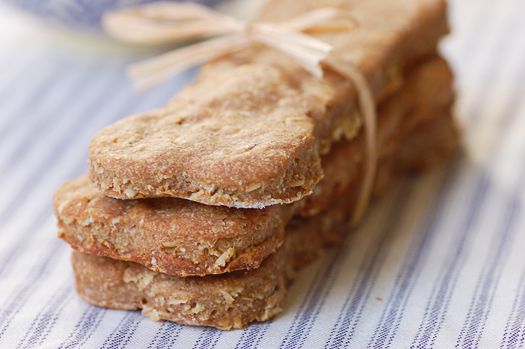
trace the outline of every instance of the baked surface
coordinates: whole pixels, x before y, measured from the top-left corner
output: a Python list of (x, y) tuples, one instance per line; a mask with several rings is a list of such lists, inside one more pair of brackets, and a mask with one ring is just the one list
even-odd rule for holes
[[(210, 205), (221, 205), (239, 208), (259, 208), (270, 205), (294, 202), (310, 194), (323, 175), (321, 156), (329, 151), (331, 143), (342, 138), (352, 139), (358, 134), (360, 118), (354, 105), (355, 92), (349, 82), (329, 72), (323, 81), (312, 77), (280, 53), (259, 47), (255, 47), (206, 66), (196, 82), (184, 90), (164, 108), (124, 119), (105, 128), (94, 137), (89, 149), (90, 177), (106, 195), (120, 199), (166, 197), (178, 197)], [(338, 6), (351, 11), (357, 26), (348, 32), (317, 35), (323, 40), (334, 45), (336, 54), (341, 60), (353, 62), (362, 70), (378, 100), (396, 86), (402, 71), (416, 60), (433, 52), (438, 41), (447, 31), (444, 0), (421, 0), (407, 5), (405, 0), (343, 0), (334, 5), (334, 1), (269, 1), (262, 18), (275, 20), (325, 5)]]
[[(295, 267), (312, 259), (322, 246), (322, 240), (318, 233), (320, 228), (327, 232), (328, 227), (323, 224), (322, 217), (318, 216), (287, 231), (287, 243), (271, 256), (257, 269), (203, 277), (189, 277), (181, 278), (153, 272), (137, 264), (73, 252), (72, 259), (77, 291), (86, 301), (95, 305), (117, 309), (141, 309), (144, 314), (154, 320), (164, 319), (185, 324), (211, 326), (223, 329), (241, 328), (254, 321), (265, 321), (279, 313), (286, 293), (286, 281)], [(332, 225), (336, 224), (335, 210), (330, 215), (335, 219), (327, 221)], [(298, 243), (300, 237), (308, 243)]]
[[(310, 218), (294, 218), (287, 226), (284, 245), (268, 258), (256, 269), (202, 277), (178, 277), (152, 271), (138, 264), (73, 252), (72, 259), (78, 294), (89, 303), (99, 306), (117, 309), (141, 309), (144, 314), (154, 320), (167, 320), (189, 325), (211, 326), (221, 329), (241, 328), (255, 321), (266, 321), (282, 311), (282, 305), (286, 291), (286, 283), (294, 274), (295, 270), (315, 258), (324, 244), (338, 242), (342, 237), (352, 212), (351, 194), (350, 190), (333, 202), (327, 210)], [(457, 134), (451, 115), (440, 114), (441, 117), (433, 117), (417, 128), (417, 144), (425, 138), (424, 146), (417, 151), (411, 148), (412, 142), (404, 143), (397, 153), (402, 158), (382, 162), (375, 187), (376, 195), (380, 194), (404, 173), (422, 169), (448, 158), (457, 145)]]
[[(361, 180), (359, 171), (362, 160), (362, 142), (360, 137), (352, 142), (343, 141), (334, 146), (331, 152), (322, 158), (326, 176), (316, 188), (314, 194), (292, 205), (280, 205), (267, 207), (263, 209), (237, 209), (204, 205), (184, 200), (171, 198), (132, 200), (118, 200), (106, 197), (86, 177), (67, 183), (55, 195), (55, 210), (59, 225), (59, 236), (77, 250), (86, 253), (139, 263), (152, 270), (176, 276), (219, 274), (239, 270), (256, 268), (283, 243), (285, 226), (293, 215), (311, 216), (323, 211), (333, 203), (334, 198), (342, 195), (352, 187), (354, 197)], [(383, 162), (387, 157), (396, 159), (401, 144), (416, 126), (429, 118), (446, 116), (453, 97), (450, 72), (445, 62), (437, 57), (422, 64), (407, 77), (405, 85), (381, 105), (378, 140)]]

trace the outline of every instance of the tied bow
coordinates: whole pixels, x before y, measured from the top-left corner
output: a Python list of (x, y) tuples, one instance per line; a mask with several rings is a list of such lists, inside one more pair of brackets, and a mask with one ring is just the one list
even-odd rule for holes
[(370, 200), (377, 166), (376, 125), (376, 113), (374, 100), (366, 79), (361, 72), (354, 64), (341, 61), (331, 53), (333, 49), (331, 45), (307, 34), (311, 32), (337, 32), (351, 29), (357, 25), (348, 12), (330, 7), (316, 9), (283, 22), (246, 22), (217, 12), (204, 6), (193, 3), (157, 2), (107, 13), (104, 17), (104, 26), (107, 32), (117, 39), (136, 44), (166, 44), (198, 39), (203, 40), (133, 65), (129, 68), (129, 73), (136, 86), (141, 89), (150, 87), (194, 66), (219, 58), (243, 49), (254, 43), (258, 43), (283, 53), (292, 58), (303, 68), (317, 78), (323, 79), (323, 68), (328, 68), (351, 81), (356, 90), (364, 125), (366, 153), (363, 182), (353, 215), (354, 225), (360, 221)]

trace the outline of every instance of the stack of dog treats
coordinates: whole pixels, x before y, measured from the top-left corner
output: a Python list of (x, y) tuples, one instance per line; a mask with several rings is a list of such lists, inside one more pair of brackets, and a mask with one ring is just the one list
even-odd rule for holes
[[(60, 237), (74, 249), (72, 260), (78, 293), (91, 304), (118, 309), (139, 309), (150, 318), (227, 329), (244, 327), (251, 322), (268, 320), (281, 311), (287, 285), (296, 270), (314, 258), (325, 244), (338, 242), (348, 229), (363, 181), (365, 158), (365, 138), (355, 90), (351, 82), (327, 70), (324, 79), (315, 78), (282, 54), (261, 46), (253, 46), (206, 65), (195, 83), (184, 90), (162, 109), (126, 118), (104, 129), (95, 136), (89, 150), (90, 175), (65, 184), (54, 197)], [(452, 76), (447, 64), (437, 53), (437, 42), (447, 33), (446, 8), (442, 0), (420, 0), (416, 2), (401, 0), (269, 0), (259, 18), (269, 21), (286, 19), (317, 7), (337, 6), (350, 11), (357, 26), (348, 32), (323, 32), (312, 34), (335, 47), (334, 54), (357, 65), (367, 79), (376, 102), (378, 115), (377, 147), (379, 156), (373, 197), (382, 193), (404, 174), (419, 171), (450, 157), (458, 146), (458, 133), (451, 115), (453, 99)]]

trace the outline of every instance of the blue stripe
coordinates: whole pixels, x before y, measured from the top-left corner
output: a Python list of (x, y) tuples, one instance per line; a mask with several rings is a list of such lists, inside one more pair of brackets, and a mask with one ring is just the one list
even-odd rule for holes
[(238, 341), (235, 346), (235, 349), (240, 349), (257, 348), (260, 341), (261, 335), (265, 333), (270, 325), (267, 321), (266, 323), (259, 323), (251, 325), (242, 331), (241, 335)]
[(520, 279), (518, 291), (512, 305), (512, 310), (506, 324), (500, 347), (500, 349), (522, 347), (525, 336), (525, 268)]
[[(3, 108), (3, 113), (8, 120), (0, 129), (0, 140), (7, 143), (6, 140), (9, 135), (13, 134), (17, 128), (23, 127), (28, 120), (26, 120), (36, 114), (32, 111), (27, 111), (23, 114), (23, 110), (29, 106), (36, 107), (44, 101), (48, 93), (52, 92), (54, 90), (50, 88), (49, 89), (50, 79), (59, 72), (60, 68), (57, 66), (50, 70), (42, 77), (27, 87), (22, 96), (13, 107), (13, 110), (8, 109), (3, 102), (0, 106)], [(13, 100), (13, 96), (5, 96), (1, 101), (6, 101), (10, 102)], [(7, 95), (7, 91), (13, 93), (12, 89), (3, 88), (3, 94)], [(20, 119), (22, 115), (25, 120)], [(59, 82), (63, 80), (60, 78)]]
[(69, 349), (78, 348), (82, 346), (91, 336), (102, 320), (107, 310), (87, 305), (86, 306), (86, 311), (82, 315), (77, 323), (74, 328), (68, 336), (60, 345), (57, 349)]
[(101, 348), (102, 349), (112, 349), (125, 348), (131, 340), (133, 334), (138, 327), (141, 317), (140, 313), (136, 311), (129, 311), (121, 320), (117, 326), (110, 334), (106, 339)]
[(6, 332), (15, 316), (25, 304), (29, 298), (37, 288), (43, 286), (39, 281), (45, 277), (47, 272), (52, 268), (53, 264), (57, 262), (58, 257), (60, 256), (59, 249), (62, 245), (57, 241), (53, 245), (48, 251), (52, 257), (48, 259), (40, 264), (36, 264), (31, 270), (27, 278), (24, 279), (22, 287), (16, 289), (2, 305), (0, 315), (0, 338), (2, 338)]
[[(25, 304), (31, 295), (40, 287), (39, 281), (46, 276), (44, 272), (48, 269), (48, 265), (58, 262), (55, 260), (61, 257), (61, 252), (65, 252), (65, 247), (60, 241), (53, 241), (52, 248), (45, 249), (46, 254), (40, 258), (38, 263), (25, 279), (21, 287), (14, 290), (4, 304), (0, 318), (0, 339), (11, 324), (11, 321)], [(7, 259), (0, 269), (0, 273), (4, 271), (7, 266), (13, 261)], [(16, 251), (11, 251), (11, 256), (21, 257), (20, 255), (16, 255)], [(47, 215), (42, 215), (41, 218), (48, 218), (50, 213)], [(39, 221), (34, 221), (35, 225), (38, 226)], [(27, 231), (25, 235), (30, 235), (31, 231)], [(23, 244), (24, 238), (21, 239), (21, 244)]]
[[(386, 343), (384, 341), (389, 335), (388, 346), (393, 339), (397, 330), (395, 329), (398, 327), (403, 316), (404, 304), (399, 315), (394, 314), (399, 310), (395, 309), (400, 307), (400, 302), (397, 307), (394, 307), (394, 310), (391, 310), (390, 316), (397, 316), (396, 328), (391, 328), (393, 324), (392, 321), (394, 320), (390, 318), (385, 318), (385, 313), (382, 314), (381, 321), (384, 321), (381, 328), (381, 332), (379, 332), (379, 326), (374, 333), (375, 343), (375, 347), (379, 348)], [(431, 324), (427, 327), (435, 330), (434, 338), (439, 333), (440, 325), (436, 328)], [(439, 302), (443, 302), (447, 299), (446, 292), (438, 294), (441, 297), (446, 297), (444, 298), (439, 298)], [(484, 92), (488, 95), (488, 89), (484, 88), (480, 93), (482, 96)], [(404, 299), (402, 303), (405, 303), (408, 298), (409, 294), (405, 294), (406, 298)], [(469, 115), (480, 115), (475, 112), (473, 113), (469, 113)], [(445, 284), (441, 287), (448, 288), (448, 284)], [(486, 99), (482, 99), (476, 98), (476, 100), (488, 100)], [(455, 268), (455, 264), (452, 264), (453, 269)], [(370, 347), (372, 345), (372, 341), (369, 344)], [(453, 273), (449, 275), (453, 277)], [(379, 335), (379, 339), (375, 337)], [(411, 283), (412, 288), (414, 283)], [(429, 335), (428, 333), (425, 337)], [(397, 292), (404, 293), (399, 291)], [(440, 320), (441, 322), (444, 320)]]
[[(337, 251), (338, 252), (331, 251), (330, 255), (323, 260), (324, 263), (320, 266), (314, 278), (314, 281), (311, 283), (295, 316), (291, 326), (288, 328), (287, 333), (281, 344), (281, 348), (286, 342), (291, 330), (294, 328), (294, 324), (298, 321), (300, 315), (304, 313), (306, 309), (315, 307), (316, 299), (319, 299), (318, 294), (324, 290), (320, 282), (323, 282), (323, 278), (328, 272), (332, 270), (336, 260), (340, 257), (342, 248)], [(262, 325), (256, 327), (250, 334), (248, 337), (241, 337), (235, 347), (240, 347), (243, 342), (243, 348), (250, 347), (257, 348), (259, 343), (260, 343), (266, 334), (269, 325)]]
[[(431, 298), (433, 302), (427, 304), (423, 320), (413, 341), (412, 348), (423, 348), (432, 347), (444, 318), (448, 304), (453, 293), (455, 282), (463, 265), (463, 261), (473, 236), (477, 231), (471, 229), (480, 217), (481, 208), (487, 196), (490, 180), (484, 172), (478, 182), (477, 188), (469, 204), (469, 210), (465, 217), (465, 221), (460, 226), (458, 230), (456, 239), (450, 245), (451, 254), (445, 258), (445, 264), (439, 278), (440, 282), (435, 283)], [(421, 334), (419, 332), (423, 329), (426, 331)]]
[[(515, 194), (510, 198), (505, 210), (506, 214), (502, 231), (495, 234), (493, 243), (490, 246), (496, 246), (496, 248), (486, 261), (475, 288), (474, 297), (471, 301), (466, 319), (461, 331), (456, 342), (456, 348), (477, 348), (483, 334), (486, 322), (491, 309), (495, 290), (498, 284), (504, 264), (508, 256), (507, 252), (513, 242), (517, 229), (514, 229), (514, 223), (518, 213), (522, 207), (520, 194)], [(516, 188), (522, 188), (525, 183), (525, 160), (518, 180)]]
[[(31, 192), (38, 187), (38, 183), (41, 178), (41, 174), (49, 170), (48, 166), (58, 165), (59, 160), (63, 154), (60, 150), (67, 146), (71, 146), (82, 139), (74, 132), (64, 132), (65, 137), (59, 138), (60, 140), (48, 154), (48, 157), (42, 160), (39, 166), (30, 172), (30, 176), (24, 183), (23, 187), (24, 195), (20, 195), (14, 198), (13, 202), (9, 203), (6, 211), (0, 212), (0, 226), (8, 222), (7, 217), (11, 216), (15, 208), (20, 209), (23, 205), (31, 196)], [(9, 252), (0, 265), (0, 274), (8, 267), (14, 258), (20, 256), (19, 252), (25, 245), (25, 241), (32, 232), (41, 225), (43, 220), (51, 215), (51, 209), (46, 204), (40, 212), (35, 215), (36, 219), (19, 235), (20, 237), (12, 248), (9, 249)], [(95, 106), (101, 107), (95, 103), (91, 103), (88, 108), (83, 108), (83, 113), (79, 114), (81, 120), (75, 125), (86, 132), (89, 126), (94, 126), (105, 116), (103, 112), (96, 113), (92, 110)], [(123, 99), (118, 102), (118, 112), (111, 116), (116, 118), (130, 111), (130, 105), (126, 105), (122, 94), (118, 94), (112, 98), (114, 100)], [(77, 165), (73, 169), (67, 177), (78, 176), (85, 167), (84, 159), (78, 159)], [(107, 90), (103, 89), (103, 96), (114, 88), (112, 83)], [(149, 101), (149, 98), (144, 98), (141, 103)], [(87, 125), (82, 125), (82, 122), (88, 122)], [(94, 113), (96, 117), (89, 117)]]
[[(40, 174), (45, 172), (45, 166), (50, 163), (53, 164), (52, 159), (57, 160), (61, 154), (59, 150), (64, 148), (66, 145), (70, 145), (77, 141), (79, 137), (75, 132), (65, 132), (67, 136), (58, 143), (49, 154), (49, 158), (41, 162), (41, 167), (31, 172), (32, 176), (25, 182), (24, 189), (27, 189), (25, 195), (17, 196), (14, 201), (8, 205), (9, 214), (5, 214), (2, 216), (10, 216), (12, 212), (15, 208), (20, 209), (24, 201), (30, 198), (29, 193), (38, 186), (39, 179), (41, 178)], [(23, 248), (25, 239), (41, 224), (43, 220), (51, 214), (51, 210), (46, 206), (40, 213), (36, 215), (37, 217), (29, 227), (22, 235), (14, 248), (9, 249), (9, 254), (3, 261), (0, 267), (1, 274), (9, 264), (13, 258), (19, 256), (18, 251)], [(98, 113), (96, 118), (89, 117), (95, 112), (89, 108), (100, 107), (100, 106), (93, 102), (81, 115), (81, 121), (96, 121), (103, 116), (103, 113)], [(124, 105), (123, 100), (117, 114), (113, 117), (119, 117), (123, 114), (130, 111), (129, 105)], [(79, 164), (81, 165), (74, 168), (73, 174), (78, 175), (81, 169), (85, 166), (83, 162)], [(140, 101), (140, 105), (144, 105), (148, 101), (155, 95), (151, 94)], [(109, 90), (101, 95), (106, 96), (115, 86), (110, 85)], [(0, 225), (7, 223), (8, 219), (4, 218), (0, 220)], [(80, 129), (86, 130), (85, 126)], [(82, 125), (76, 124), (77, 127)]]
[[(9, 106), (13, 104), (13, 100), (19, 97), (27, 96), (27, 92), (33, 90), (36, 82), (40, 82), (48, 79), (51, 68), (46, 69), (43, 73), (42, 71), (42, 67), (37, 68), (37, 72), (31, 71), (31, 74), (33, 78), (33, 83), (28, 86), (23, 86), (27, 88), (22, 92), (17, 90), (18, 94), (13, 94), (13, 88), (16, 86), (20, 79), (20, 75), (28, 73), (28, 64), (32, 68), (31, 64), (38, 56), (36, 52), (32, 52), (31, 55), (24, 56), (20, 59), (11, 57), (7, 62), (2, 62), (3, 66), (2, 67), (2, 78), (0, 81), (0, 106), (5, 114)], [(0, 135), (5, 135), (4, 130), (8, 124), (8, 122), (13, 122), (15, 117), (19, 115), (12, 113), (13, 115), (9, 116), (5, 115), (0, 118)], [(35, 95), (33, 100), (37, 100), (40, 95)], [(38, 72), (42, 72), (41, 77)], [(1, 141), (5, 138), (0, 137)], [(55, 67), (55, 73), (57, 68), (59, 67)]]
[(330, 251), (328, 256), (324, 259), (324, 265), (320, 267), (316, 276), (296, 315), (279, 348), (295, 348), (300, 347), (308, 334), (314, 320), (317, 316), (319, 310), (325, 302), (327, 293), (339, 272), (343, 263), (338, 263), (344, 255), (343, 247), (334, 251)]
[[(325, 263), (319, 267), (318, 271), (305, 296), (295, 316), (293, 321), (280, 345), (281, 348), (290, 348), (300, 346), (304, 343), (326, 299), (328, 291), (330, 290), (334, 283), (341, 267), (340, 259), (345, 255), (349, 253), (347, 246), (349, 239), (347, 238), (344, 246), (340, 247), (336, 253), (332, 252), (329, 257), (324, 258)], [(261, 325), (257, 327), (255, 331), (250, 332), (249, 336), (246, 337), (242, 336), (235, 347), (242, 347), (257, 347), (260, 342), (266, 333), (268, 326)]]
[[(6, 159), (0, 159), (0, 168), (8, 168), (12, 169), (15, 164), (22, 159), (27, 152), (37, 148), (34, 146), (40, 142), (44, 142), (49, 141), (48, 135), (52, 134), (57, 125), (63, 124), (65, 122), (71, 122), (76, 120), (63, 111), (64, 107), (64, 103), (57, 100), (55, 104), (44, 113), (37, 113), (38, 118), (33, 118), (30, 124), (24, 130), (23, 137), (17, 142), (15, 147)], [(75, 100), (74, 96), (78, 95), (77, 86), (88, 77), (92, 67), (86, 67), (77, 71), (77, 74), (72, 75), (65, 79), (59, 81), (64, 84), (59, 89), (65, 100)], [(26, 103), (16, 115), (31, 115), (33, 110), (39, 110), (40, 105), (32, 103)], [(90, 88), (94, 91), (97, 91), (96, 84), (89, 84)], [(18, 119), (17, 126), (25, 125), (17, 118), (14, 119)], [(43, 90), (45, 87), (49, 91), (48, 86), (42, 86)], [(10, 130), (11, 134), (15, 132)], [(76, 126), (73, 122), (72, 126)]]
[(412, 201), (413, 191), (404, 189), (400, 191), (393, 202), (393, 206), (382, 230), (372, 248), (368, 251), (359, 267), (359, 273), (353, 283), (335, 323), (330, 331), (329, 336), (324, 346), (326, 348), (338, 348), (342, 346), (347, 346), (354, 334), (357, 326), (361, 319), (363, 310), (369, 297), (372, 288), (376, 281), (392, 242), (399, 231), (400, 218), (405, 214), (408, 204)]
[(147, 348), (148, 349), (163, 349), (170, 348), (174, 347), (174, 345), (180, 334), (183, 326), (175, 323), (169, 322), (164, 322), (154, 336)]
[[(91, 110), (96, 104), (92, 102), (89, 107), (84, 109), (85, 113), (79, 115), (84, 117), (76, 124), (65, 130), (60, 136), (51, 151), (47, 153), (47, 157), (43, 158), (32, 172), (29, 172), (29, 176), (24, 183), (23, 188), (13, 200), (9, 203), (4, 211), (0, 211), (0, 226), (7, 224), (9, 220), (7, 217), (11, 217), (15, 210), (20, 210), (26, 201), (30, 200), (32, 191), (36, 189), (43, 173), (49, 170), (54, 164), (58, 165), (58, 161), (63, 154), (60, 150), (69, 145), (75, 144), (75, 142), (80, 140), (79, 135), (70, 130), (75, 126), (82, 126), (81, 121), (85, 121), (89, 124), (98, 120), (101, 116), (94, 118), (89, 117)], [(35, 217), (23, 232), (18, 232), (19, 237), (16, 241), (14, 246), (12, 246), (0, 265), (0, 274), (2, 274), (11, 263), (14, 258), (20, 256), (19, 252), (26, 244), (26, 240), (42, 223), (47, 218), (51, 215), (52, 211), (47, 204), (33, 217)], [(73, 168), (73, 174), (78, 174), (85, 166), (83, 159), (77, 159), (76, 164)], [(101, 89), (106, 93), (114, 87), (111, 83), (107, 90)], [(81, 129), (86, 130), (85, 126)]]
[(73, 294), (71, 286), (67, 285), (65, 286), (61, 286), (44, 305), (40, 311), (36, 314), (28, 329), (16, 348), (29, 348), (42, 344), (56, 323), (61, 313), (65, 306), (72, 298)]
[[(42, 174), (47, 172), (51, 168), (58, 165), (64, 154), (63, 149), (74, 144), (82, 139), (81, 135), (87, 136), (87, 125), (93, 126), (97, 124), (93, 123), (99, 121), (102, 115), (92, 116), (99, 106), (96, 102), (113, 90), (117, 86), (115, 81), (108, 80), (108, 84), (101, 89), (95, 85), (89, 86), (89, 90), (90, 94), (85, 96), (82, 100), (83, 104), (76, 104), (75, 107), (83, 109), (81, 113), (75, 113), (80, 116), (76, 121), (71, 123), (62, 133), (48, 142), (52, 147), (45, 156), (38, 159), (38, 163), (32, 164), (33, 168), (19, 190), (16, 190), (16, 195), (5, 207), (0, 213), (0, 226), (5, 224), (10, 220), (7, 218), (13, 216), (14, 212), (20, 209), (23, 202), (31, 198), (32, 191), (38, 188), (38, 183), (42, 178)], [(31, 138), (24, 141), (29, 149), (41, 138)], [(67, 115), (66, 111), (62, 111), (61, 115)], [(7, 164), (11, 168), (16, 164)], [(75, 131), (80, 129), (82, 133)], [(91, 94), (96, 92), (96, 95)]]
[[(436, 340), (445, 316), (447, 312), (450, 299), (452, 296), (458, 276), (463, 266), (463, 261), (471, 243), (473, 233), (478, 233), (470, 231), (473, 224), (472, 219), (477, 220), (480, 212), (471, 212), (465, 223), (457, 234), (457, 237), (449, 249), (452, 253), (444, 260), (446, 261), (433, 287), (432, 293), (425, 308), (424, 316), (412, 344), (412, 348), (422, 348), (431, 347)], [(508, 123), (514, 114), (514, 111), (508, 110), (502, 114), (507, 121), (498, 125), (502, 128), (498, 132), (502, 134), (506, 133)], [(514, 96), (520, 96), (522, 91), (518, 89), (514, 92)], [(508, 106), (515, 108), (517, 103), (509, 103)], [(487, 174), (483, 172), (486, 181), (488, 181)], [(493, 161), (498, 155), (492, 155)], [(521, 72), (525, 72), (524, 68)], [(476, 217), (472, 217), (474, 213)]]
[(203, 330), (202, 330), (200, 335), (192, 347), (194, 349), (207, 349), (214, 348), (218, 341), (221, 335), (221, 331), (213, 328), (207, 328)]
[(514, 235), (513, 223), (516, 217), (516, 213), (521, 207), (518, 200), (514, 197), (509, 204), (509, 217), (507, 217), (507, 222), (502, 233), (494, 255), (489, 260), (490, 263), (484, 265), (483, 270), (475, 289), (475, 295), (471, 302), (465, 322), (456, 343), (456, 348), (477, 348), (485, 327), (485, 324), (489, 314), (493, 300), (495, 290), (499, 281), (503, 265), (507, 256), (503, 255), (509, 248), (510, 244), (513, 240)]
[[(316, 290), (311, 297), (309, 297), (308, 305), (305, 310), (299, 312), (291, 326), (281, 345), (282, 348), (291, 348), (302, 347), (306, 339), (311, 332), (311, 329), (314, 324), (327, 296), (327, 292), (332, 288), (337, 276), (339, 276), (342, 263), (341, 258), (351, 253), (352, 246), (351, 243), (351, 233), (346, 240), (345, 246), (340, 248), (336, 254), (329, 261), (327, 268), (321, 269), (316, 284)], [(398, 215), (400, 207), (396, 204), (394, 210)], [(400, 212), (404, 212), (402, 207)], [(353, 285), (356, 285), (355, 279)], [(295, 331), (291, 332), (292, 328)]]
[(405, 305), (412, 291), (423, 265), (423, 261), (432, 245), (435, 236), (438, 232), (438, 224), (443, 218), (447, 205), (446, 203), (452, 192), (453, 184), (456, 172), (452, 174), (453, 179), (451, 188), (446, 183), (446, 189), (441, 191), (435, 206), (429, 213), (422, 231), (410, 245), (406, 258), (396, 278), (392, 293), (389, 297), (378, 324), (367, 347), (377, 348), (388, 347), (391, 343), (396, 333), (397, 327), (404, 316)]
[[(20, 297), (18, 292), (14, 292), (12, 296), (16, 299), (10, 301), (7, 306), (9, 310), (8, 312), (7, 321), (2, 328), (0, 335), (7, 329), (10, 323), (10, 320), (24, 304), (26, 299), (31, 295), (34, 290), (31, 286), (36, 286), (37, 285), (36, 281), (43, 275), (39, 274), (37, 278), (28, 280), (28, 284), (23, 287), (22, 290), (25, 297)], [(9, 254), (0, 268), (0, 272), (4, 271), (14, 257), (21, 257), (17, 254), (17, 250), (22, 248), (25, 240), (24, 237), (31, 234), (33, 230), (27, 230), (21, 237), (14, 249), (11, 249)], [(46, 265), (52, 261), (59, 255), (55, 253), (56, 247), (63, 246), (59, 243), (55, 248), (49, 250), (47, 256), (42, 259), (44, 261), (42, 265)], [(51, 212), (46, 205), (40, 215), (37, 215), (37, 219), (30, 225), (35, 225), (35, 229), (39, 224), (39, 219), (43, 219), (48, 218)], [(74, 136), (78, 136), (70, 132), (69, 134), (70, 138), (67, 138), (64, 143), (67, 144), (71, 144)], [(31, 189), (38, 184), (39, 177), (36, 177), (34, 183), (30, 181), (31, 185)], [(32, 173), (40, 176), (40, 171)], [(23, 197), (25, 200), (31, 196), (28, 195)], [(42, 166), (45, 166), (48, 162), (44, 161)], [(17, 205), (17, 209), (22, 206)], [(2, 224), (6, 220), (1, 220)], [(48, 210), (47, 214), (43, 213)], [(89, 120), (91, 118), (85, 118)], [(51, 156), (54, 153), (50, 153)]]

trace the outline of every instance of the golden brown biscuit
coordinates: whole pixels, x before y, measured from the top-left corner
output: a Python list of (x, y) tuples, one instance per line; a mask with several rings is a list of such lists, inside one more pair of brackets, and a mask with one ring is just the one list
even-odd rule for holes
[[(252, 322), (268, 320), (280, 312), (286, 292), (286, 281), (293, 275), (295, 270), (315, 258), (323, 244), (337, 242), (341, 239), (351, 213), (351, 200), (346, 200), (352, 194), (347, 192), (326, 211), (308, 219), (295, 218), (287, 226), (285, 244), (275, 253), (265, 260), (258, 269), (201, 277), (188, 277), (182, 278), (154, 272), (136, 263), (126, 262), (74, 252), (72, 258), (78, 294), (89, 303), (99, 306), (117, 309), (141, 309), (144, 314), (155, 320), (163, 319), (190, 325), (212, 326), (221, 329), (241, 328)], [(442, 160), (450, 155), (450, 150), (455, 148), (458, 138), (452, 118), (448, 117), (435, 117), (427, 123), (427, 127), (421, 129), (421, 141), (425, 138), (426, 142), (419, 152), (408, 152), (402, 161), (383, 161), (376, 184), (376, 192), (380, 193), (385, 188), (412, 164), (419, 164), (418, 169), (422, 169), (421, 165), (429, 165), (428, 159)], [(411, 145), (406, 143), (401, 147), (401, 153)]]
[[(354, 105), (355, 92), (349, 81), (329, 72), (324, 80), (317, 79), (306, 73), (289, 58), (273, 50), (255, 47), (206, 66), (196, 83), (186, 89), (162, 109), (124, 119), (104, 129), (95, 136), (89, 148), (90, 177), (107, 195), (121, 199), (161, 197), (178, 197), (210, 205), (221, 205), (239, 208), (260, 208), (269, 205), (294, 202), (311, 193), (322, 177), (321, 155), (327, 153), (336, 135), (355, 138), (360, 126), (360, 118)], [(322, 6), (337, 6), (350, 11), (357, 26), (348, 32), (315, 34), (321, 39), (333, 45), (340, 60), (353, 62), (362, 70), (378, 100), (398, 84), (401, 72), (415, 60), (434, 51), (438, 41), (447, 31), (444, 0), (420, 0), (407, 6), (405, 0), (395, 0), (289, 1), (271, 0), (262, 16), (268, 20), (280, 20)]]
[(75, 274), (77, 292), (89, 303), (100, 306), (117, 309), (141, 309), (144, 314), (154, 320), (169, 320), (184, 324), (216, 327), (220, 329), (241, 328), (252, 322), (268, 320), (280, 312), (286, 291), (286, 283), (294, 273), (296, 268), (307, 263), (316, 257), (325, 241), (324, 236), (332, 236), (332, 242), (341, 235), (349, 212), (343, 199), (328, 212), (305, 220), (295, 220), (286, 231), (286, 243), (257, 269), (249, 271), (241, 271), (220, 275), (181, 278), (153, 272), (137, 264), (125, 262), (73, 252), (72, 261)]
[[(344, 194), (351, 185), (354, 198), (361, 180), (359, 171), (362, 161), (362, 143), (359, 138), (352, 142), (339, 142), (323, 159), (326, 176), (316, 188), (314, 194), (292, 205), (271, 206), (260, 210), (208, 206), (179, 199), (117, 200), (106, 197), (85, 178), (65, 184), (58, 192), (55, 198), (55, 210), (59, 225), (59, 236), (80, 252), (139, 263), (155, 271), (177, 276), (219, 274), (237, 270), (257, 268), (266, 257), (277, 250), (284, 240), (284, 228), (292, 215), (313, 216), (330, 206), (335, 197)], [(453, 95), (451, 88), (451, 75), (445, 62), (436, 58), (424, 64), (411, 73), (403, 87), (381, 105), (378, 141), (383, 159), (399, 150), (401, 140), (405, 141), (411, 130), (427, 117), (446, 117)]]

